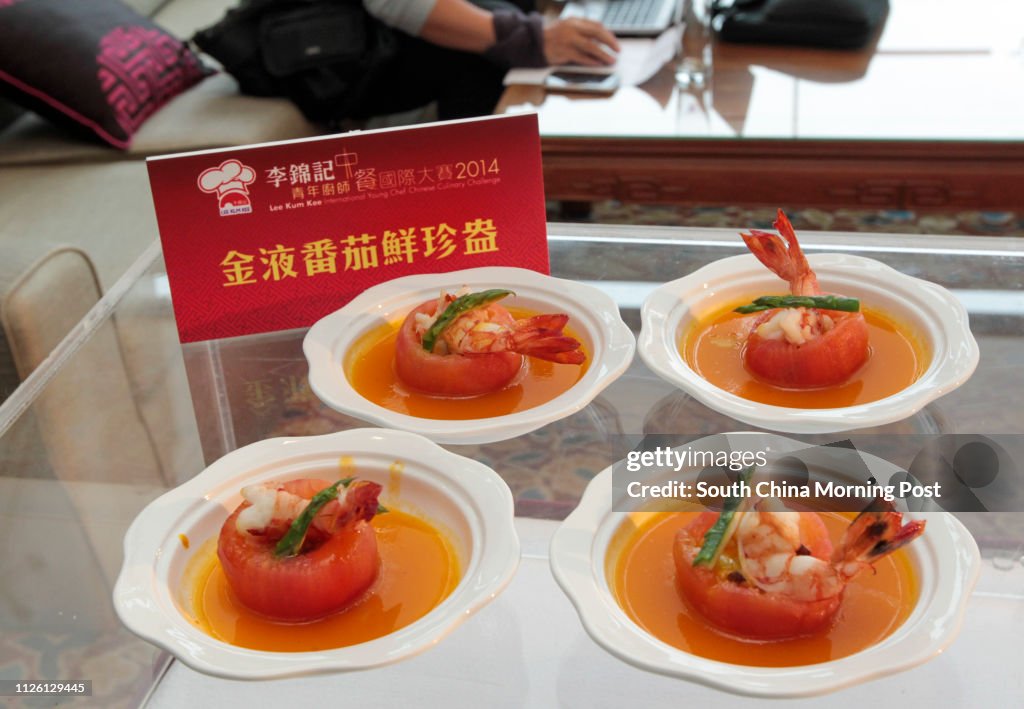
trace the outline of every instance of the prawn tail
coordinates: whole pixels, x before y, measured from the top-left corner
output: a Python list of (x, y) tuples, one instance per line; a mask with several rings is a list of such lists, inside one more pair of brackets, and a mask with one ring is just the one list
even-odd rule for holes
[(840, 545), (836, 550), (833, 562), (839, 564), (862, 562), (869, 564), (903, 547), (921, 535), (925, 528), (925, 521), (917, 520), (903, 523), (901, 513), (891, 510), (883, 511), (867, 510), (858, 515), (845, 532)]
[(784, 212), (780, 209), (773, 224), (780, 234), (753, 229), (748, 233), (740, 234), (749, 250), (761, 263), (778, 276), (789, 283), (791, 292), (795, 295), (817, 295), (821, 293), (816, 277), (801, 249), (794, 230)]
[(567, 364), (580, 364), (586, 360), (585, 354), (580, 350), (581, 343), (573, 337), (564, 334), (563, 330), (570, 317), (565, 314), (544, 314), (517, 321), (511, 335), (510, 349), (517, 353), (540, 359)]
[(803, 253), (798, 242), (794, 228), (782, 209), (778, 209), (776, 219), (773, 223), (774, 227), (785, 240), (791, 255), (794, 259), (804, 259)]
[(923, 534), (926, 524), (924, 520), (915, 520), (899, 527), (897, 532), (888, 539), (881, 541), (873, 547), (867, 558), (869, 562), (882, 557), (897, 550), (911, 542), (922, 534)]

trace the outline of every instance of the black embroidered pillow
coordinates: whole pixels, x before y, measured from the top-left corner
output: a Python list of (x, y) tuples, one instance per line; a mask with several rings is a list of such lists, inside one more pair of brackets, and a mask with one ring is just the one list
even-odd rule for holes
[(0, 90), (10, 99), (56, 123), (80, 133), (91, 134), (115, 147), (126, 149), (139, 126), (169, 100), (198, 82), (209, 73), (199, 59), (186, 45), (117, 0), (0, 0)]

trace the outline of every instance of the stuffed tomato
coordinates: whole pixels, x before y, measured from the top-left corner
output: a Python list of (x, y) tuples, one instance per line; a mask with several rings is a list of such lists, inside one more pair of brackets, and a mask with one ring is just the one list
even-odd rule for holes
[[(437, 309), (437, 300), (432, 300), (417, 306), (401, 324), (396, 342), (395, 359), (396, 373), (403, 383), (418, 391), (444, 397), (471, 397), (503, 389), (515, 379), (524, 365), (524, 356), (513, 351), (502, 351), (476, 354), (438, 353), (426, 350), (422, 343), (422, 332), (417, 332), (417, 314), (433, 316)], [(510, 325), (515, 320), (502, 306), (490, 305), (488, 314), (496, 323)]]
[(766, 497), (744, 511), (737, 511), (745, 503), (731, 499), (721, 514), (706, 512), (678, 532), (672, 548), (677, 584), (682, 597), (715, 627), (739, 637), (758, 640), (775, 640), (817, 633), (829, 627), (839, 611), (846, 585), (874, 562), (894, 552), (924, 533), (924, 521), (903, 522), (902, 515), (886, 503), (877, 503), (858, 515), (844, 531), (837, 548), (833, 549), (826, 525), (817, 513), (792, 511), (776, 499)]
[[(681, 594), (701, 615), (719, 629), (741, 637), (755, 639), (780, 639), (813, 633), (828, 626), (839, 608), (841, 597), (837, 596), (812, 601), (796, 600), (783, 594), (765, 592), (749, 581), (740, 569), (740, 563), (735, 554), (721, 558), (719, 563), (711, 566), (695, 565), (694, 561), (701, 548), (703, 537), (719, 517), (715, 512), (705, 512), (678, 533), (673, 549), (677, 584)], [(815, 513), (802, 515), (800, 529), (805, 538), (804, 543), (811, 556), (827, 561), (832, 552), (832, 545), (824, 525)]]
[[(772, 385), (789, 389), (813, 389), (840, 385), (848, 380), (865, 364), (869, 357), (868, 328), (862, 313), (825, 312), (805, 309), (788, 309), (765, 313), (756, 320), (743, 352), (744, 363), (748, 371), (759, 380)], [(801, 334), (790, 337), (780, 322), (787, 319), (795, 321), (793, 325)]]
[(495, 301), (510, 295), (511, 291), (496, 289), (457, 296), (445, 293), (438, 299), (419, 304), (404, 320), (399, 330), (395, 350), (395, 372), (404, 385), (420, 392), (443, 397), (472, 397), (500, 390), (512, 384), (523, 369), (526, 357), (535, 357), (561, 363), (581, 364), (584, 360), (579, 341), (562, 333), (569, 316), (562, 314), (545, 314), (517, 320), (510, 312)]
[[(252, 611), (275, 620), (294, 622), (310, 621), (342, 610), (358, 600), (374, 582), (380, 565), (376, 536), (370, 521), (376, 513), (381, 486), (371, 482), (357, 481), (346, 486), (343, 500), (337, 494), (338, 483), (315, 479), (301, 479), (278, 484), (251, 486), (242, 490), (245, 500), (227, 519), (220, 530), (217, 553), (228, 583), (240, 602)], [(323, 503), (313, 515), (306, 508), (315, 503)]]
[(868, 328), (857, 299), (823, 293), (785, 214), (780, 209), (774, 224), (779, 235), (757, 230), (740, 234), (753, 255), (764, 265), (789, 284), (791, 296), (762, 296), (750, 304), (736, 309), (743, 313), (766, 311), (755, 320), (743, 350), (744, 365), (755, 378), (770, 385), (790, 389), (814, 389), (841, 385), (852, 377), (868, 361), (870, 354)]

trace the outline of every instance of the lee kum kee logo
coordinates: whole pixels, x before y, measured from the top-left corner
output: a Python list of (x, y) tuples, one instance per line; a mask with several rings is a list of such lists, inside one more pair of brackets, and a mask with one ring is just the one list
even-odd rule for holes
[(237, 160), (231, 159), (222, 162), (219, 166), (207, 169), (198, 176), (197, 185), (202, 192), (217, 195), (220, 216), (227, 216), (250, 213), (253, 211), (248, 187), (256, 178), (254, 169), (244, 165)]

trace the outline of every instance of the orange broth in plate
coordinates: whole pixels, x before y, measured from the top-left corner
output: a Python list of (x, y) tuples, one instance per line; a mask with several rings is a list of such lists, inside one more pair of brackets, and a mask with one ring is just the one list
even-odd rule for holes
[(725, 391), (755, 402), (782, 407), (808, 409), (838, 408), (873, 402), (895, 394), (908, 387), (922, 375), (930, 362), (930, 357), (924, 346), (908, 329), (885, 314), (873, 309), (863, 309), (869, 335), (870, 356), (867, 363), (842, 385), (820, 389), (800, 390), (782, 388), (758, 381), (744, 368), (743, 348), (754, 322), (761, 313), (745, 315), (733, 312), (732, 308), (751, 302), (751, 298), (734, 303), (693, 324), (682, 336), (679, 348), (685, 362), (701, 377)]
[(239, 602), (230, 588), (217, 556), (217, 537), (208, 540), (192, 561), (186, 575), (190, 582), (192, 615), (189, 619), (210, 636), (236, 646), (272, 652), (294, 652), (326, 650), (358, 644), (389, 634), (418, 620), (442, 602), (456, 588), (461, 576), (459, 561), (450, 542), (431, 524), (406, 512), (392, 509), (374, 517), (371, 523), (376, 533), (381, 566), (377, 578), (359, 600), (347, 609), (318, 620), (306, 623), (290, 623), (271, 620), (251, 611)]
[[(580, 348), (588, 358), (580, 365), (561, 364), (529, 357), (525, 358), (524, 370), (512, 384), (501, 390), (474, 397), (461, 398), (439, 397), (410, 390), (398, 379), (394, 366), (395, 343), (403, 318), (372, 329), (359, 338), (345, 357), (344, 367), (347, 378), (355, 390), (367, 400), (396, 412), (421, 418), (444, 420), (461, 420), (496, 417), (526, 410), (548, 402), (568, 390), (582, 378), (588, 369), (591, 356), (584, 346)], [(517, 319), (529, 318), (539, 313), (509, 306), (508, 311)], [(563, 333), (580, 340), (579, 336), (567, 326)]]
[[(677, 586), (672, 547), (676, 533), (691, 522), (701, 512), (648, 513), (636, 526), (628, 519), (616, 532), (606, 558), (606, 570), (615, 599), (630, 618), (651, 635), (683, 651), (713, 660), (740, 665), (770, 667), (788, 667), (815, 664), (845, 657), (870, 647), (887, 637), (907, 619), (916, 604), (920, 592), (906, 553), (900, 550), (874, 563), (876, 573), (862, 572), (846, 586), (842, 603), (832, 626), (822, 633), (783, 640), (766, 641), (742, 639), (715, 628), (684, 600)], [(835, 544), (851, 520), (836, 513), (821, 514)]]

